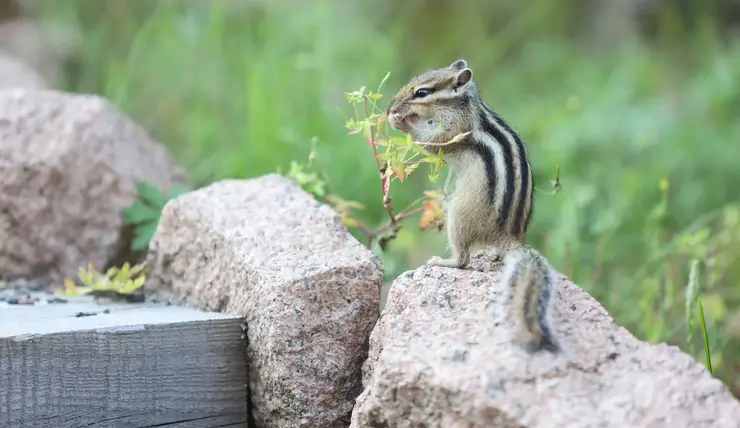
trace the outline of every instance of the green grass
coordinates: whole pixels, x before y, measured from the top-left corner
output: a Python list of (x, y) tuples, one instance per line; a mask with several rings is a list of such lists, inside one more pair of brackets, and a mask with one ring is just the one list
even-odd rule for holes
[[(710, 358), (714, 374), (740, 391), (739, 365), (729, 357), (740, 352), (739, 332), (728, 321), (740, 308), (740, 201), (736, 183), (740, 182), (740, 84), (740, 44), (734, 39), (720, 41), (710, 20), (705, 20), (689, 35), (667, 17), (661, 21), (668, 30), (649, 43), (629, 42), (616, 48), (587, 49), (565, 35), (577, 20), (552, 0), (535, 0), (522, 7), (509, 2), (487, 6), (467, 0), (464, 7), (422, 8), (417, 0), (394, 5), (384, 0), (371, 9), (353, 2), (255, 2), (228, 10), (228, 1), (65, 0), (44, 2), (43, 15), (80, 26), (85, 42), (65, 81), (67, 90), (101, 93), (138, 121), (188, 167), (193, 184), (200, 185), (227, 177), (253, 177), (289, 167), (292, 160), (304, 161), (313, 138), (318, 138), (318, 162), (335, 192), (366, 205), (361, 218), (373, 226), (384, 220), (375, 164), (360, 136), (347, 136), (343, 118), (351, 112), (343, 94), (363, 86), (374, 88), (388, 71), (392, 73), (383, 90), (388, 97), (413, 73), (463, 57), (469, 62), (485, 98), (521, 133), (528, 145), (539, 186), (545, 188), (560, 164), (563, 190), (555, 196), (538, 195), (529, 242), (546, 254), (554, 266), (596, 297), (619, 322), (643, 340), (675, 343), (701, 360)], [(440, 233), (419, 233), (413, 218), (383, 255), (389, 280), (444, 249)], [(684, 304), (692, 259), (701, 265), (699, 296), (706, 321), (706, 345), (687, 339), (687, 331), (697, 333)], [(423, 172), (394, 190), (394, 201), (399, 207), (415, 199), (425, 187)]]

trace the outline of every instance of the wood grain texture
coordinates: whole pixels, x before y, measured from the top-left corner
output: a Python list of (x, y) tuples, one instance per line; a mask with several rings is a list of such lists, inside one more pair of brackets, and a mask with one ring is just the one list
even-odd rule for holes
[[(177, 307), (151, 307), (128, 305), (109, 307), (110, 313), (78, 318), (73, 315), (80, 308), (91, 304), (78, 304), (22, 308), (0, 308), (0, 427), (14, 428), (37, 427), (145, 427), (160, 426), (184, 428), (197, 427), (247, 427), (247, 411), (245, 342), (242, 338), (241, 318)], [(96, 312), (105, 308), (95, 304)]]

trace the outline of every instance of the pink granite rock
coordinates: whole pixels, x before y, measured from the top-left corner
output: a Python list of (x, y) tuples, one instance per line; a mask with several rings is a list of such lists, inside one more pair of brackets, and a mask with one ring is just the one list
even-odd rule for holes
[(20, 277), (51, 281), (60, 287), (64, 278), (74, 276), (79, 267), (92, 263), (100, 270), (129, 244), (123, 232), (121, 211), (137, 200), (136, 181), (145, 180), (167, 191), (173, 184), (184, 182), (184, 171), (174, 165), (164, 147), (151, 140), (144, 130), (122, 114), (106, 100), (98, 96), (69, 94), (54, 91), (16, 89), (0, 91), (0, 278), (11, 279)]
[(498, 279), (500, 265), (485, 254), (475, 255), (472, 267), (481, 271), (423, 266), (396, 279), (389, 293), (387, 305), (371, 335), (369, 357), (363, 369), (363, 390), (353, 412), (351, 427), (423, 427), (427, 428), (552, 427), (620, 427), (740, 427), (740, 405), (721, 382), (710, 375), (704, 366), (674, 346), (652, 345), (639, 341), (625, 329), (615, 324), (603, 307), (579, 287), (559, 274), (559, 293), (553, 315), (557, 336), (566, 351), (557, 357), (545, 352), (532, 355), (514, 342), (514, 323)]
[(249, 180), (224, 180), (178, 197), (167, 204), (148, 255), (149, 275), (145, 288), (164, 297), (183, 298), (188, 304), (202, 309), (223, 311), (244, 316), (247, 325), (249, 380), (252, 413), (258, 427), (303, 428), (347, 428), (355, 399), (361, 390), (361, 366), (366, 357), (368, 336), (378, 317), (383, 268), (378, 258), (351, 235), (331, 208), (316, 201), (293, 182), (276, 174)]

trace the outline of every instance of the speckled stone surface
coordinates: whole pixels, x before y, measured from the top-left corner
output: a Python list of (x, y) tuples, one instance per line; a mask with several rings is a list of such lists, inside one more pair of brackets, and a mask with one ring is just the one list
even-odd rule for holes
[(150, 139), (144, 130), (115, 109), (109, 102), (99, 96), (75, 95), (56, 91), (16, 89), (0, 91), (0, 279), (11, 280), (18, 278), (39, 280), (61, 286), (63, 279), (75, 275), (79, 267), (92, 262), (99, 270), (129, 243), (123, 239), (121, 210), (131, 205), (137, 198), (136, 181), (145, 180), (164, 190), (184, 180), (184, 171), (174, 165), (164, 148)]
[(558, 273), (559, 293), (553, 315), (557, 338), (565, 348), (564, 353), (556, 357), (549, 353), (529, 354), (514, 342), (515, 326), (509, 311), (509, 302), (498, 281), (500, 264), (484, 253), (474, 256), (471, 271), (425, 265), (396, 278), (389, 293), (387, 305), (371, 335), (369, 357), (363, 369), (364, 389), (353, 412), (351, 427), (442, 427), (446, 428), (531, 427), (609, 428), (664, 427), (740, 427), (740, 405), (721, 382), (710, 375), (703, 365), (673, 346), (647, 344), (638, 340), (625, 329), (615, 324), (603, 307), (580, 288)]
[(272, 174), (251, 180), (224, 180), (181, 196), (166, 205), (148, 256), (150, 271), (145, 288), (165, 298), (182, 299), (191, 306), (245, 316), (247, 324), (249, 380), (253, 415), (257, 426), (294, 428), (309, 427), (324, 428), (347, 427), (354, 401), (361, 390), (361, 366), (367, 355), (367, 341), (379, 313), (379, 290), (384, 275), (381, 261), (351, 235), (331, 208), (317, 202), (293, 182), (278, 175)]

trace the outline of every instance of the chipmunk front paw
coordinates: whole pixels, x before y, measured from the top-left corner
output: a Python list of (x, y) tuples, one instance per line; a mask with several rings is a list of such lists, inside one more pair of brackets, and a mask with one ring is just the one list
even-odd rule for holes
[(462, 268), (462, 265), (457, 258), (443, 258), (436, 256), (434, 256), (428, 260), (426, 264), (429, 265), (434, 265), (443, 267), (458, 268)]

